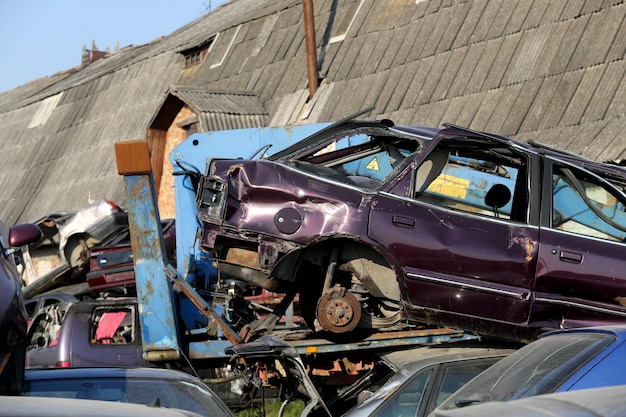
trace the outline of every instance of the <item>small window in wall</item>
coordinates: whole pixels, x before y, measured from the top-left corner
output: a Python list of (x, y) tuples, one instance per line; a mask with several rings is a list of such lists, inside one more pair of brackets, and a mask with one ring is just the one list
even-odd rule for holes
[(213, 42), (214, 37), (201, 44), (183, 51), (181, 52), (183, 56), (183, 64), (185, 69), (192, 67), (199, 64), (203, 61), (207, 54)]
[(91, 340), (92, 344), (129, 344), (134, 341), (135, 335), (133, 309), (129, 307), (121, 307), (119, 308), (109, 308), (95, 309), (92, 321), (93, 325), (91, 333)]
[(189, 54), (185, 56), (184, 63), (184, 68), (186, 68), (194, 66), (200, 63), (201, 63), (202, 57), (202, 51), (194, 51), (193, 53), (189, 53)]

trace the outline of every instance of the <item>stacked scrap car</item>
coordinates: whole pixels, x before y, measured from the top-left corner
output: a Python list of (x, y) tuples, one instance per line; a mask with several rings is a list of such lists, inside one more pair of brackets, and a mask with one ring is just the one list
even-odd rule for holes
[(499, 136), (451, 125), (441, 129), (394, 125), (392, 121), (343, 120), (282, 151), (260, 160), (209, 160), (198, 194), (198, 212), (203, 225), (202, 248), (210, 252), (221, 277), (231, 277), (292, 297), (299, 292), (302, 315), (311, 328), (331, 334), (348, 335), (364, 330), (375, 331), (396, 328), (405, 321), (462, 329), (479, 334), (514, 340), (532, 340), (547, 329), (626, 322), (626, 239), (626, 170), (615, 165), (599, 163), (533, 142), (523, 143)]

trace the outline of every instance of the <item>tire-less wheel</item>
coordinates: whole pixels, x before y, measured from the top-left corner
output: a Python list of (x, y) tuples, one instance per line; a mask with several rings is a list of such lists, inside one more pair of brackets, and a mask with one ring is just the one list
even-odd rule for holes
[(87, 235), (80, 235), (76, 236), (72, 236), (67, 242), (64, 249), (64, 256), (69, 265), (73, 268), (79, 268), (87, 264), (89, 259), (89, 248), (95, 244), (95, 240)]

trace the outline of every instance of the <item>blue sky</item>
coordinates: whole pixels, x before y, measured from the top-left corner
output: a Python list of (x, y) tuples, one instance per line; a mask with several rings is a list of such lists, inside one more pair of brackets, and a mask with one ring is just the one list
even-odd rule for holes
[(0, 91), (5, 91), (38, 78), (52, 75), (57, 72), (80, 65), (83, 45), (90, 49), (94, 40), (98, 50), (106, 50), (107, 46), (113, 51), (117, 42), (120, 48), (130, 45), (139, 45), (169, 34), (199, 17), (215, 9), (228, 0), (108, 0), (104, 1), (74, 0), (0, 0)]

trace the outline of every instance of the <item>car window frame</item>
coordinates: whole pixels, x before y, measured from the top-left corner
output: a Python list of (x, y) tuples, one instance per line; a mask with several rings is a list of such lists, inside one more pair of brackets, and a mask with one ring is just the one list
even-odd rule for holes
[[(625, 240), (612, 239), (592, 234), (584, 233), (569, 229), (566, 230), (555, 227), (553, 215), (555, 210), (554, 197), (555, 189), (553, 181), (557, 169), (567, 169), (579, 179), (586, 176), (591, 178), (594, 184), (604, 190), (619, 202), (622, 206), (626, 207), (626, 193), (610, 181), (593, 171), (582, 167), (573, 165), (567, 161), (554, 158), (547, 158), (544, 181), (544, 195), (549, 196), (549, 198), (544, 199), (544, 213), (542, 226), (565, 233), (572, 233), (585, 238), (594, 238), (601, 239), (608, 242), (624, 242)], [(596, 214), (595, 218), (610, 226), (606, 221)], [(626, 230), (622, 231), (626, 236)], [(624, 228), (626, 229), (625, 223)]]
[[(421, 204), (430, 204), (442, 209), (465, 215), (474, 216), (484, 219), (498, 220), (510, 223), (532, 225), (534, 216), (530, 213), (533, 209), (535, 199), (532, 194), (530, 186), (533, 166), (533, 155), (521, 151), (516, 147), (498, 142), (494, 143), (487, 141), (473, 140), (455, 137), (441, 140), (433, 146), (422, 152), (424, 156), (419, 157), (420, 161), (411, 171), (411, 190), (409, 198)], [(426, 190), (444, 175), (445, 168), (453, 157), (452, 153), (461, 150), (462, 158), (472, 155), (485, 154), (480, 156), (489, 156), (489, 148), (499, 153), (498, 148), (504, 149), (515, 157), (520, 159), (519, 164), (514, 164), (511, 160), (507, 166), (516, 169), (516, 177), (509, 188), (511, 195), (509, 202), (511, 209), (508, 217), (499, 217), (494, 213), (480, 212), (429, 201), (425, 198)], [(441, 172), (434, 176), (427, 175), (425, 179), (426, 183), (421, 185), (417, 179), (421, 168), (428, 162), (430, 157), (441, 152), (448, 152), (448, 157), (442, 166)], [(502, 162), (512, 158), (502, 154), (489, 158), (485, 157), (484, 160), (490, 162), (498, 161)], [(524, 211), (523, 215), (520, 210)]]

